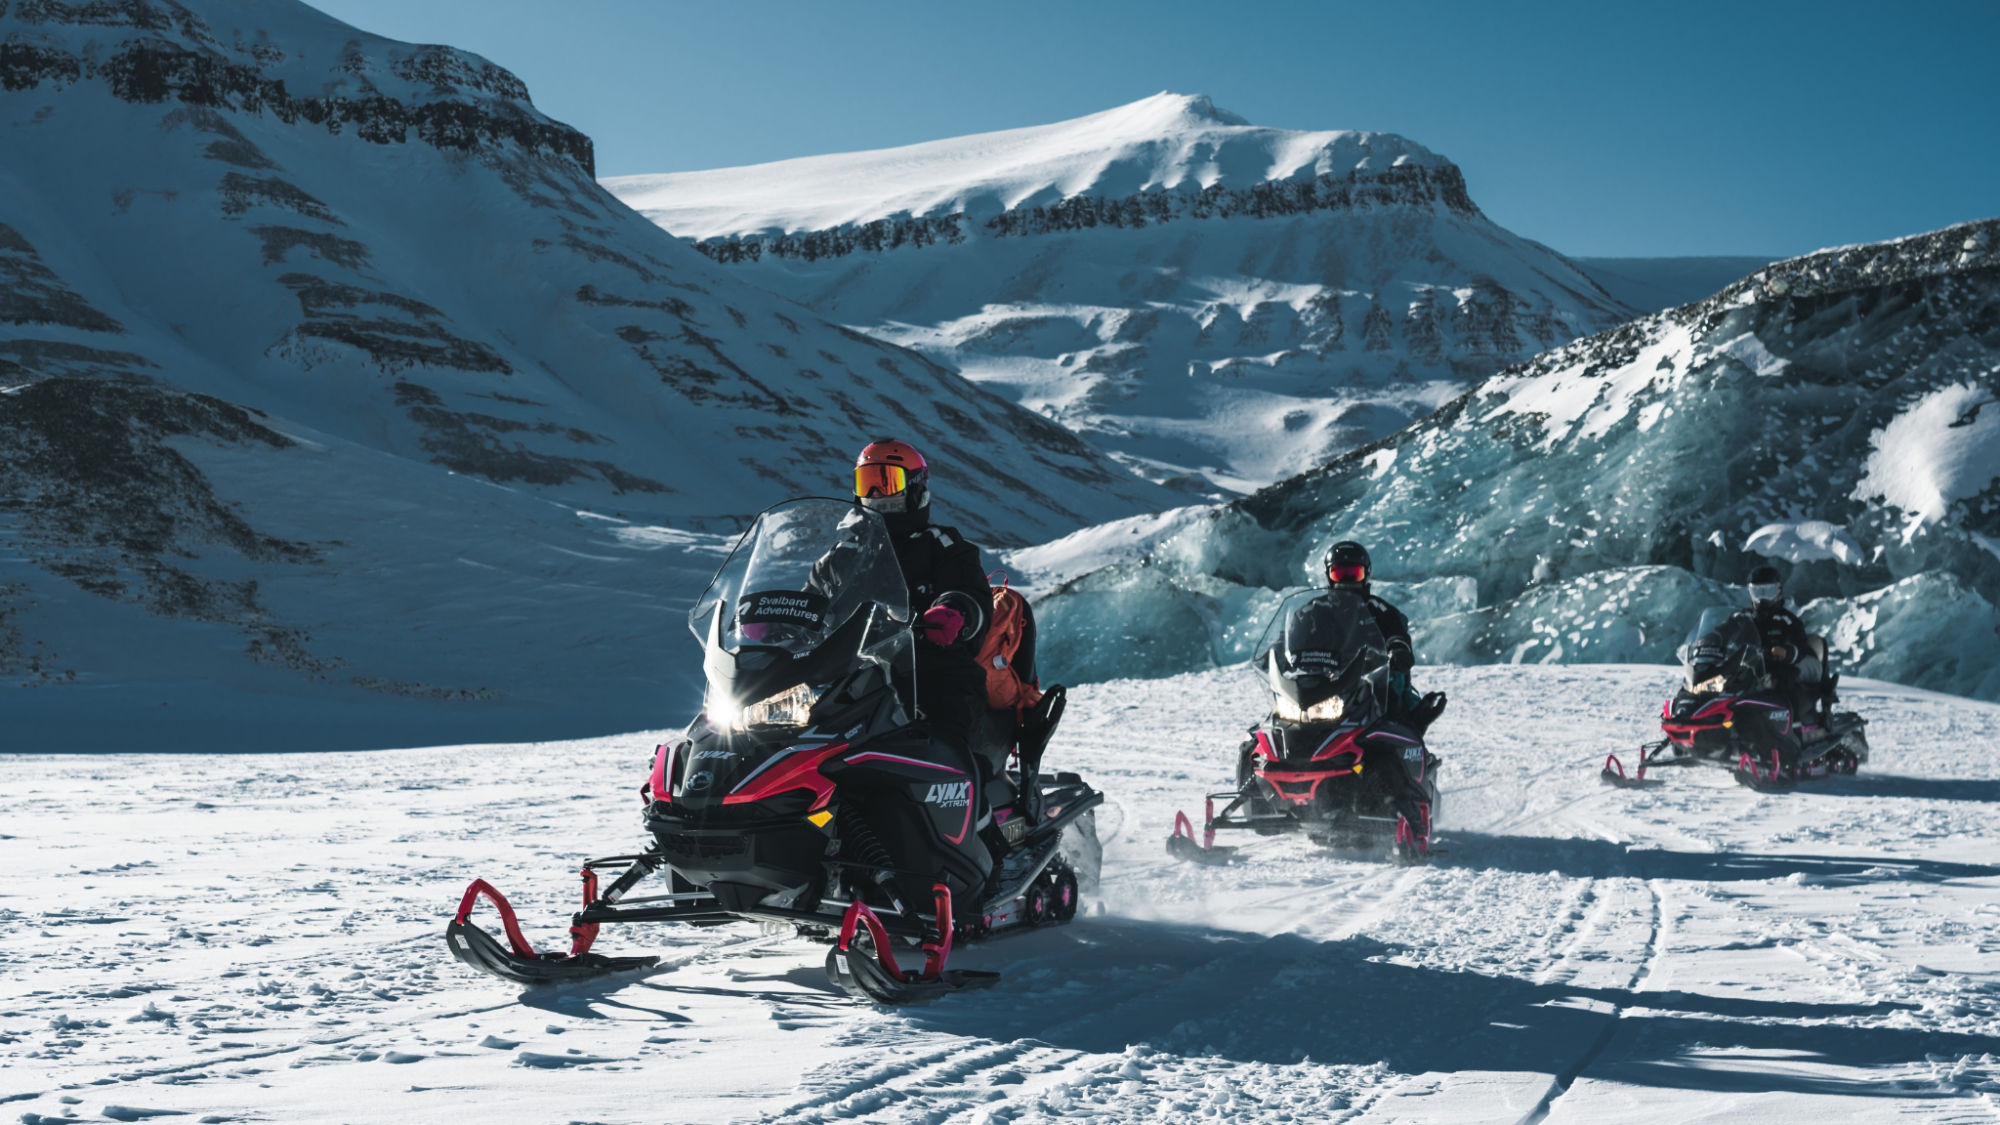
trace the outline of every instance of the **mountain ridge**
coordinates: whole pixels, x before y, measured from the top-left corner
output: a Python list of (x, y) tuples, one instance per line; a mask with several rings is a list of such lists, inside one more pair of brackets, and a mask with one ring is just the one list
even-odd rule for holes
[(605, 180), (630, 205), (735, 273), (797, 300), (832, 320), (919, 351), (1078, 433), (1137, 472), (1198, 497), (1245, 493), (1404, 426), (1499, 367), (1624, 320), (1633, 313), (1561, 254), (1496, 226), (1476, 207), (1455, 164), (1404, 137), (1347, 130), (1299, 131), (1249, 126), (1201, 96), (1164, 94), (1071, 121), (890, 149), (704, 172)]

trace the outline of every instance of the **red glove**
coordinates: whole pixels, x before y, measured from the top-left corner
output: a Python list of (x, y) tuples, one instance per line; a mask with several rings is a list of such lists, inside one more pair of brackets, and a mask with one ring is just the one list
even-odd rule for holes
[(938, 647), (947, 647), (958, 640), (966, 620), (960, 612), (947, 606), (939, 605), (926, 610), (921, 616), (917, 625), (917, 631), (923, 639)]

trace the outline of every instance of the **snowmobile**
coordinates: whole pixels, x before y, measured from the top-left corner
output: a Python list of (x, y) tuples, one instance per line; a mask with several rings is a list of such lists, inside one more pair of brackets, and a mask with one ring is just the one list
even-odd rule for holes
[[(1856, 773), (1869, 756), (1864, 718), (1852, 712), (1832, 710), (1838, 677), (1831, 674), (1824, 638), (1809, 637), (1810, 652), (1822, 670), (1811, 712), (1799, 715), (1781, 692), (1773, 691), (1762, 644), (1753, 621), (1724, 607), (1705, 610), (1680, 652), (1684, 668), (1683, 684), (1662, 706), (1661, 729), (1666, 737), (1641, 747), (1635, 768), (1629, 776), (1616, 753), (1608, 755), (1599, 776), (1605, 784), (1629, 788), (1658, 786), (1663, 780), (1648, 773), (1664, 766), (1712, 766), (1730, 770), (1740, 784), (1762, 791), (1785, 790), (1803, 780)], [(1704, 637), (1718, 637), (1727, 650), (1723, 672), (1706, 666), (1697, 671), (1696, 650)]]
[[(1441, 760), (1427, 749), (1420, 727), (1393, 718), (1388, 643), (1359, 594), (1337, 589), (1300, 591), (1283, 600), (1265, 627), (1252, 668), (1269, 694), (1270, 712), (1239, 748), (1235, 790), (1207, 795), (1200, 839), (1185, 811), (1176, 814), (1169, 853), (1195, 863), (1227, 863), (1238, 849), (1214, 844), (1217, 831), (1243, 829), (1266, 835), (1303, 831), (1315, 843), (1340, 849), (1371, 850), (1387, 844), (1399, 862), (1420, 862), (1430, 856), (1433, 827), (1440, 803), (1437, 773)], [(1442, 695), (1434, 695), (1422, 709), (1433, 719), (1442, 708)]]
[[(690, 613), (690, 627), (703, 646), (706, 692), (702, 708), (681, 736), (657, 747), (639, 798), (652, 845), (641, 853), (589, 860), (582, 869), (584, 907), (573, 916), (569, 951), (537, 953), (524, 937), (504, 896), (482, 879), (469, 886), (445, 934), (452, 954), (474, 968), (524, 985), (565, 981), (648, 967), (655, 957), (609, 957), (590, 951), (600, 925), (667, 921), (709, 926), (739, 920), (773, 924), (833, 945), (825, 962), (830, 981), (855, 997), (893, 1004), (994, 984), (999, 975), (947, 968), (951, 949), (964, 940), (1071, 920), (1097, 873), (1094, 810), (1103, 796), (1073, 773), (1043, 774), (1040, 761), (1065, 699), (1057, 685), (1026, 716), (1005, 713), (1004, 745), (961, 748), (932, 738), (912, 713), (918, 703), (911, 605), (882, 517), (848, 500), (806, 498), (781, 503), (757, 516)], [(499, 909), (507, 940), (504, 945), (469, 919), (481, 897)], [(897, 951), (921, 951), (922, 968), (904, 968)], [(660, 892), (627, 897), (654, 875)]]

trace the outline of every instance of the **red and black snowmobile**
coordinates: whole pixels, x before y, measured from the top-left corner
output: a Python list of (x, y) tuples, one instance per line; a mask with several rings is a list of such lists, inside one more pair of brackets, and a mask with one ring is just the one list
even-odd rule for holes
[[(1441, 761), (1425, 745), (1422, 726), (1397, 716), (1409, 714), (1392, 680), (1387, 641), (1358, 593), (1337, 589), (1299, 592), (1282, 601), (1264, 631), (1253, 666), (1270, 695), (1271, 711), (1239, 748), (1236, 790), (1208, 795), (1200, 838), (1186, 813), (1177, 813), (1168, 851), (1180, 858), (1201, 863), (1227, 862), (1237, 849), (1213, 844), (1218, 830), (1248, 829), (1262, 835), (1302, 831), (1322, 846), (1366, 850), (1388, 845), (1398, 862), (1420, 862), (1428, 857), (1440, 800), (1436, 774)], [(1433, 695), (1416, 709), (1432, 720), (1442, 709), (1442, 695)]]
[[(631, 922), (717, 923), (746, 920), (792, 926), (804, 937), (833, 943), (826, 967), (832, 982), (855, 996), (896, 1004), (994, 982), (998, 975), (946, 968), (953, 945), (966, 939), (1069, 920), (1096, 877), (1094, 810), (1103, 796), (1072, 773), (1042, 774), (1040, 757), (1060, 717), (1064, 692), (1053, 686), (1026, 715), (1004, 714), (1002, 745), (962, 748), (932, 738), (910, 710), (918, 702), (908, 593), (881, 517), (850, 501), (808, 498), (779, 504), (758, 516), (693, 609), (689, 624), (704, 646), (706, 701), (684, 735), (658, 747), (640, 795), (652, 846), (641, 854), (590, 860), (583, 869), (584, 908), (572, 917), (570, 951), (536, 953), (521, 934), (506, 899), (481, 879), (470, 885), (446, 934), (456, 958), (493, 975), (532, 985), (647, 967), (654, 957), (606, 957), (589, 951), (601, 924)], [(504, 945), (468, 918), (481, 896), (499, 908), (508, 940)], [(922, 968), (904, 968), (896, 954), (921, 951)], [(632, 896), (653, 875), (658, 892)]]
[(1794, 694), (1777, 690), (1754, 622), (1744, 613), (1716, 607), (1705, 611), (1681, 651), (1684, 667), (1683, 685), (1662, 706), (1661, 725), (1665, 738), (1641, 747), (1635, 768), (1629, 775), (1617, 754), (1608, 755), (1599, 777), (1607, 784), (1627, 788), (1658, 786), (1663, 779), (1647, 775), (1663, 766), (1711, 766), (1730, 770), (1739, 783), (1762, 791), (1785, 790), (1803, 780), (1856, 773), (1869, 754), (1864, 719), (1856, 713), (1832, 710), (1838, 677), (1831, 674), (1824, 639), (1809, 636), (1807, 656), (1818, 675), (1801, 686), (1811, 705), (1801, 713), (1790, 697)]

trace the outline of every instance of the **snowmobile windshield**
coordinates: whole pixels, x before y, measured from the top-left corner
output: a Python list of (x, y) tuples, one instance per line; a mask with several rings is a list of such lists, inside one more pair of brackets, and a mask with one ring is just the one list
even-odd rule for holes
[(1761, 636), (1750, 611), (1712, 606), (1703, 611), (1680, 650), (1688, 689), (1700, 692), (1721, 692), (1731, 673), (1740, 670), (1752, 680), (1761, 679), (1765, 673)]
[(784, 502), (762, 512), (740, 540), (690, 614), (690, 628), (700, 640), (734, 656), (749, 648), (778, 649), (796, 658), (812, 652), (858, 617), (869, 616), (858, 648), (864, 657), (874, 656), (891, 636), (905, 636), (910, 616), (907, 590), (883, 518), (850, 500), (810, 498)]
[(1372, 611), (1361, 594), (1340, 590), (1308, 590), (1286, 597), (1268, 623), (1258, 647), (1258, 669), (1274, 698), (1274, 709), (1279, 717), (1302, 722), (1367, 721), (1386, 710), (1389, 668), (1388, 645)]

